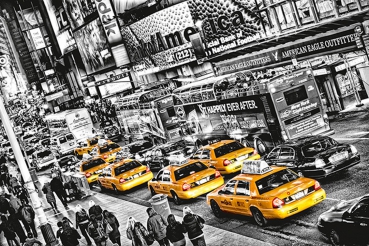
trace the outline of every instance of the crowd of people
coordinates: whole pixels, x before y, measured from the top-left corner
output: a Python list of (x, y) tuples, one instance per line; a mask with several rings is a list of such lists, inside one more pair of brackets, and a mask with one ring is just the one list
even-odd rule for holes
[(117, 122), (118, 121), (117, 116), (115, 105), (109, 100), (107, 99), (103, 99), (103, 100), (99, 102), (93, 101), (95, 102), (85, 105), (88, 110), (92, 119), (93, 123), (101, 123), (110, 120)]

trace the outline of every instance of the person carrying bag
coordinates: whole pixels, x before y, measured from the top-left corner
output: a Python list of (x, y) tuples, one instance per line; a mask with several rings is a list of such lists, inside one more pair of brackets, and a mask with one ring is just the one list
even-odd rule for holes
[(93, 239), (96, 245), (97, 246), (106, 246), (106, 242), (108, 238), (108, 235), (105, 230), (107, 230), (102, 222), (97, 220), (95, 215), (93, 213), (90, 217), (90, 222), (88, 226), (88, 233)]
[(206, 246), (204, 235), (202, 230), (204, 226), (205, 221), (202, 217), (198, 215), (193, 213), (191, 209), (189, 207), (185, 206), (183, 209), (183, 221), (182, 223), (186, 230), (188, 234), (188, 236), (194, 246)]
[(166, 236), (173, 245), (174, 246), (184, 246), (186, 245), (186, 241), (183, 233), (185, 233), (187, 232), (185, 228), (180, 222), (176, 221), (175, 216), (172, 214), (171, 214), (167, 217), (168, 225), (166, 231)]
[(147, 246), (153, 244), (154, 240), (154, 239), (150, 234), (146, 228), (139, 222), (134, 219), (136, 218), (130, 217), (129, 216), (127, 223), (126, 230), (127, 238), (132, 241), (132, 246)]

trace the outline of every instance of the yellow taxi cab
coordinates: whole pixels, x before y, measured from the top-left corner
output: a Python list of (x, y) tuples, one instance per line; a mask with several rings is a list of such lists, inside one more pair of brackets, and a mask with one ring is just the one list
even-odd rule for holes
[(147, 182), (153, 178), (153, 174), (149, 167), (142, 165), (139, 161), (132, 159), (124, 159), (108, 166), (104, 168), (101, 174), (98, 179), (98, 183), (102, 191), (107, 189), (111, 189), (118, 193), (121, 191), (125, 191), (142, 184)]
[(105, 160), (99, 157), (93, 157), (91, 156), (86, 158), (86, 153), (84, 156), (84, 160), (81, 161), (80, 168), (80, 172), (84, 173), (85, 176), (87, 180), (90, 185), (97, 182), (98, 180), (98, 176), (102, 173), (102, 169), (109, 165)]
[(239, 142), (234, 140), (223, 140), (216, 143), (202, 147), (196, 151), (196, 152), (191, 158), (191, 160), (198, 160), (208, 165), (213, 166), (222, 174), (229, 174), (237, 172), (241, 170), (243, 165), (243, 160), (256, 160), (260, 159), (260, 155), (256, 151), (255, 149), (250, 147), (246, 147)]
[[(85, 154), (89, 154), (92, 149), (97, 145), (100, 138), (100, 137), (96, 136), (98, 137), (94, 137), (86, 139), (86, 141), (82, 141), (78, 142), (79, 147), (74, 149), (74, 154), (78, 157), (82, 157), (84, 153)], [(113, 141), (107, 140), (108, 143), (110, 143)]]
[(222, 186), (207, 195), (207, 203), (212, 209), (215, 216), (220, 217), (226, 212), (248, 216), (253, 216), (256, 223), (260, 226), (265, 226), (268, 219), (283, 219), (305, 210), (323, 201), (326, 197), (326, 193), (321, 187), (318, 181), (309, 178), (301, 177), (285, 167), (271, 167), (264, 161), (245, 161), (244, 166), (240, 174), (235, 177)]
[(109, 163), (113, 163), (115, 161), (117, 152), (121, 151), (121, 145), (120, 147), (117, 143), (111, 142), (109, 142), (103, 139), (101, 139), (98, 141), (98, 145), (97, 145), (91, 150), (90, 154), (97, 157), (97, 156), (100, 157)]
[(148, 187), (152, 195), (159, 194), (165, 194), (172, 198), (177, 205), (182, 203), (182, 200), (192, 199), (209, 192), (224, 184), (224, 180), (219, 171), (209, 167), (202, 162), (196, 161), (198, 162), (193, 162), (175, 165), (169, 165), (159, 171), (155, 178), (148, 182)]

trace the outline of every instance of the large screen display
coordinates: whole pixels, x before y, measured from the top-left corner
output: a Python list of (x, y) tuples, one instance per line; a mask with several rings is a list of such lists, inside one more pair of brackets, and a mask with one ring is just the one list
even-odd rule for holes
[(89, 16), (96, 11), (96, 7), (95, 2), (94, 0), (63, 0), (63, 4), (65, 9), (72, 28), (73, 29), (75, 29), (81, 26), (86, 23), (86, 18), (87, 20)]
[(108, 43), (100, 21), (99, 19), (95, 19), (95, 20), (91, 22), (74, 32), (74, 34), (77, 44), (80, 53), (87, 73), (88, 74), (94, 73), (104, 69), (115, 65), (114, 59), (108, 45)]

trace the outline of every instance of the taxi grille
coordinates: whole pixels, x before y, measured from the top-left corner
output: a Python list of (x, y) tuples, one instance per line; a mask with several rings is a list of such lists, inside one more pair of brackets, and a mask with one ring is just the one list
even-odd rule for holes
[(194, 187), (202, 185), (215, 179), (215, 174), (213, 174), (209, 176), (195, 182), (191, 183), (191, 187)]
[(298, 200), (314, 192), (315, 191), (314, 186), (312, 186), (304, 190), (298, 192), (283, 199), (286, 205), (290, 203)]

